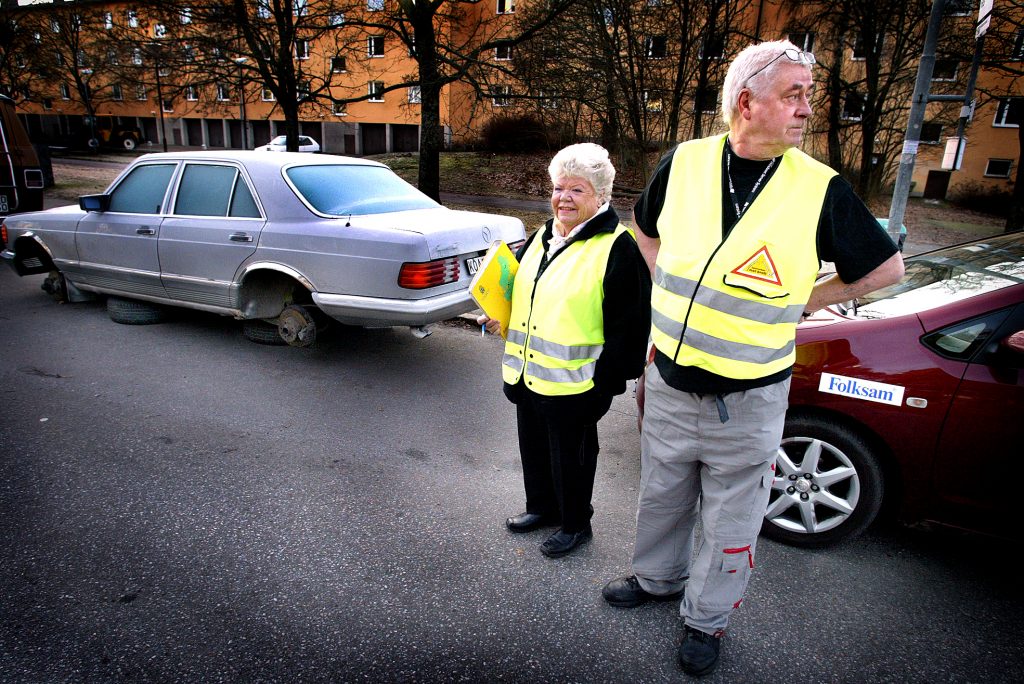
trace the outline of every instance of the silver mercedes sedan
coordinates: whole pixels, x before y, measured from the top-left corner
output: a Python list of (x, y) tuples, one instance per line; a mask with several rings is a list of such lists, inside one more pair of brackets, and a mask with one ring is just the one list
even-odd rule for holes
[(306, 346), (315, 340), (318, 321), (325, 315), (343, 323), (365, 327), (424, 326), (475, 309), (467, 287), (490, 243), (499, 239), (514, 245), (525, 238), (523, 223), (517, 218), (446, 209), (407, 183), (381, 163), (342, 156), (220, 151), (148, 154), (131, 163), (102, 194), (81, 197), (78, 205), (6, 217), (0, 237), (1, 256), (19, 275), (48, 274), (42, 287), (59, 299), (75, 302), (105, 294), (110, 316), (119, 323), (139, 324), (160, 321), (170, 305), (224, 314), (245, 321), (246, 336), (255, 341)]

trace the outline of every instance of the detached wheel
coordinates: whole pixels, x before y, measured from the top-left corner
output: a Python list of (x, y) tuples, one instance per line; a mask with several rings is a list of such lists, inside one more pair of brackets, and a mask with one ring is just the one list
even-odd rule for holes
[(137, 300), (125, 299), (117, 297), (107, 297), (107, 308), (110, 319), (117, 323), (128, 325), (148, 325), (162, 322), (167, 319), (168, 313), (164, 307), (146, 302)]
[(816, 418), (798, 417), (787, 420), (762, 531), (768, 537), (794, 546), (815, 547), (828, 545), (858, 535), (874, 521), (881, 507), (884, 490), (882, 470), (878, 461), (863, 438), (851, 429)]
[(278, 326), (258, 319), (249, 319), (243, 321), (243, 333), (246, 339), (258, 344), (271, 345), (282, 345), (287, 344), (278, 331)]

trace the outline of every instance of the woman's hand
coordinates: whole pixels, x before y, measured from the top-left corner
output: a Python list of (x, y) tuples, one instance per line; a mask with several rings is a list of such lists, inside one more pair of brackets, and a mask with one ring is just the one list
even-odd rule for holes
[(485, 327), (487, 331), (492, 334), (499, 334), (501, 326), (500, 322), (485, 315), (482, 315), (477, 317), (476, 321), (478, 325)]

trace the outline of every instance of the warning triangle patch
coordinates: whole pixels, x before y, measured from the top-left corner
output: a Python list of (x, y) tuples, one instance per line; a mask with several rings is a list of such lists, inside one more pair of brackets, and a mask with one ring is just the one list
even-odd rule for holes
[(781, 286), (782, 284), (777, 272), (772, 258), (766, 246), (762, 246), (761, 248), (739, 266), (731, 271), (732, 273)]

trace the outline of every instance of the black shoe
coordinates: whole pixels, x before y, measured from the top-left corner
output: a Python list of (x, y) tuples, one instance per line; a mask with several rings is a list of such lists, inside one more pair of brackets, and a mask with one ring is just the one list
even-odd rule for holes
[(570, 533), (560, 530), (548, 538), (540, 547), (541, 552), (549, 558), (556, 558), (564, 556), (571, 552), (577, 547), (591, 538), (592, 534), (591, 529), (587, 528), (578, 532)]
[(659, 595), (650, 593), (643, 589), (634, 574), (626, 577), (615, 579), (606, 584), (602, 591), (602, 595), (607, 602), (613, 606), (631, 608), (650, 601), (668, 601), (678, 599), (683, 596), (685, 588), (669, 594)]
[(546, 516), (535, 513), (525, 512), (518, 515), (511, 517), (506, 520), (506, 525), (509, 530), (516, 533), (522, 533), (529, 532), (544, 526), (551, 526), (557, 524)]
[(684, 639), (678, 650), (678, 658), (684, 672), (692, 676), (701, 676), (711, 673), (715, 668), (719, 658), (720, 644), (721, 638), (706, 633), (686, 625)]

